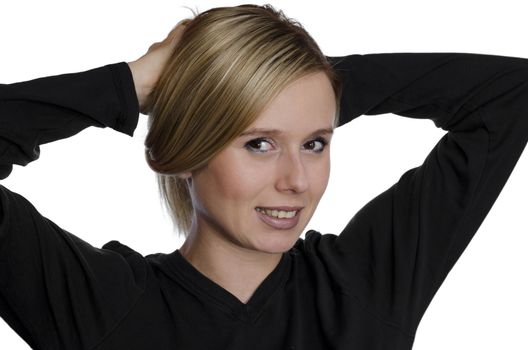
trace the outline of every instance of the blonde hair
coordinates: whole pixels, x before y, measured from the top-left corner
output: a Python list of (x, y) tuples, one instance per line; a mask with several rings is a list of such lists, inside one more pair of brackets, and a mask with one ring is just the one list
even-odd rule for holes
[(148, 131), (145, 141), (145, 157), (150, 168), (156, 172), (160, 196), (168, 211), (175, 229), (187, 237), (191, 226), (194, 213), (187, 181), (177, 175), (199, 169), (252, 124), (270, 101), (286, 86), (304, 75), (321, 71), (326, 73), (335, 92), (337, 111), (333, 127), (337, 127), (341, 89), (341, 82), (317, 44), (299, 23), (286, 17), (282, 11), (277, 11), (270, 4), (262, 6), (252, 5), (212, 8), (188, 20), (181, 39), (172, 54), (149, 98), (151, 107), (148, 119)]

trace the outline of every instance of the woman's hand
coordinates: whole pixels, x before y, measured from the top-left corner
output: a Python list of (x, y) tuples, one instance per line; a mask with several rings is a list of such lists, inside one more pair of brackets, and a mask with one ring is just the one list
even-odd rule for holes
[(147, 100), (148, 96), (158, 79), (162, 70), (166, 63), (169, 56), (173, 49), (179, 41), (186, 25), (190, 20), (186, 19), (179, 22), (169, 33), (163, 41), (152, 44), (149, 48), (146, 54), (145, 54), (135, 61), (127, 62), (132, 73), (140, 110), (141, 114), (148, 114), (150, 108), (147, 104)]

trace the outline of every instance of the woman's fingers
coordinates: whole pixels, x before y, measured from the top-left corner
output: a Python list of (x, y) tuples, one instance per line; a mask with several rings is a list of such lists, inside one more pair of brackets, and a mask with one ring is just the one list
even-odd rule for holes
[(156, 42), (152, 44), (149, 48), (147, 53), (164, 47), (168, 47), (173, 48), (179, 41), (182, 35), (186, 24), (191, 20), (185, 20), (179, 22), (168, 34), (164, 40), (160, 42)]
[(191, 19), (185, 19), (181, 21), (171, 30), (163, 41), (154, 43), (150, 46), (147, 52), (141, 57), (133, 62), (129, 62), (133, 77), (141, 113), (147, 114), (149, 109), (147, 98), (158, 80), (165, 65), (172, 52), (180, 40), (186, 25)]

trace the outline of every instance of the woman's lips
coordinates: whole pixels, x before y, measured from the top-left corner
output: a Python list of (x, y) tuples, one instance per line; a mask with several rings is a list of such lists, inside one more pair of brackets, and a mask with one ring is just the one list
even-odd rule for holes
[(299, 211), (304, 208), (303, 207), (295, 206), (281, 206), (277, 207), (256, 207), (259, 208), (271, 210), (275, 210), (290, 211)]
[(291, 218), (278, 218), (269, 216), (255, 209), (255, 211), (260, 219), (265, 223), (275, 229), (284, 230), (291, 229), (297, 225), (299, 218), (300, 210), (296, 211), (295, 216)]

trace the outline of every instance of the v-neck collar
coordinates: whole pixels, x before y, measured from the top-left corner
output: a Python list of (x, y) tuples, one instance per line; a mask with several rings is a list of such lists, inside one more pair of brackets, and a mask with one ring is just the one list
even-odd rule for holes
[(197, 293), (204, 295), (213, 300), (220, 308), (244, 322), (253, 323), (258, 319), (266, 304), (272, 297), (275, 293), (281, 289), (287, 279), (291, 264), (291, 258), (289, 252), (284, 252), (278, 264), (257, 288), (246, 304), (242, 303), (238, 298), (203, 274), (182, 256), (181, 252), (178, 249), (167, 255), (167, 260), (172, 271), (180, 277), (182, 283), (191, 284)]

